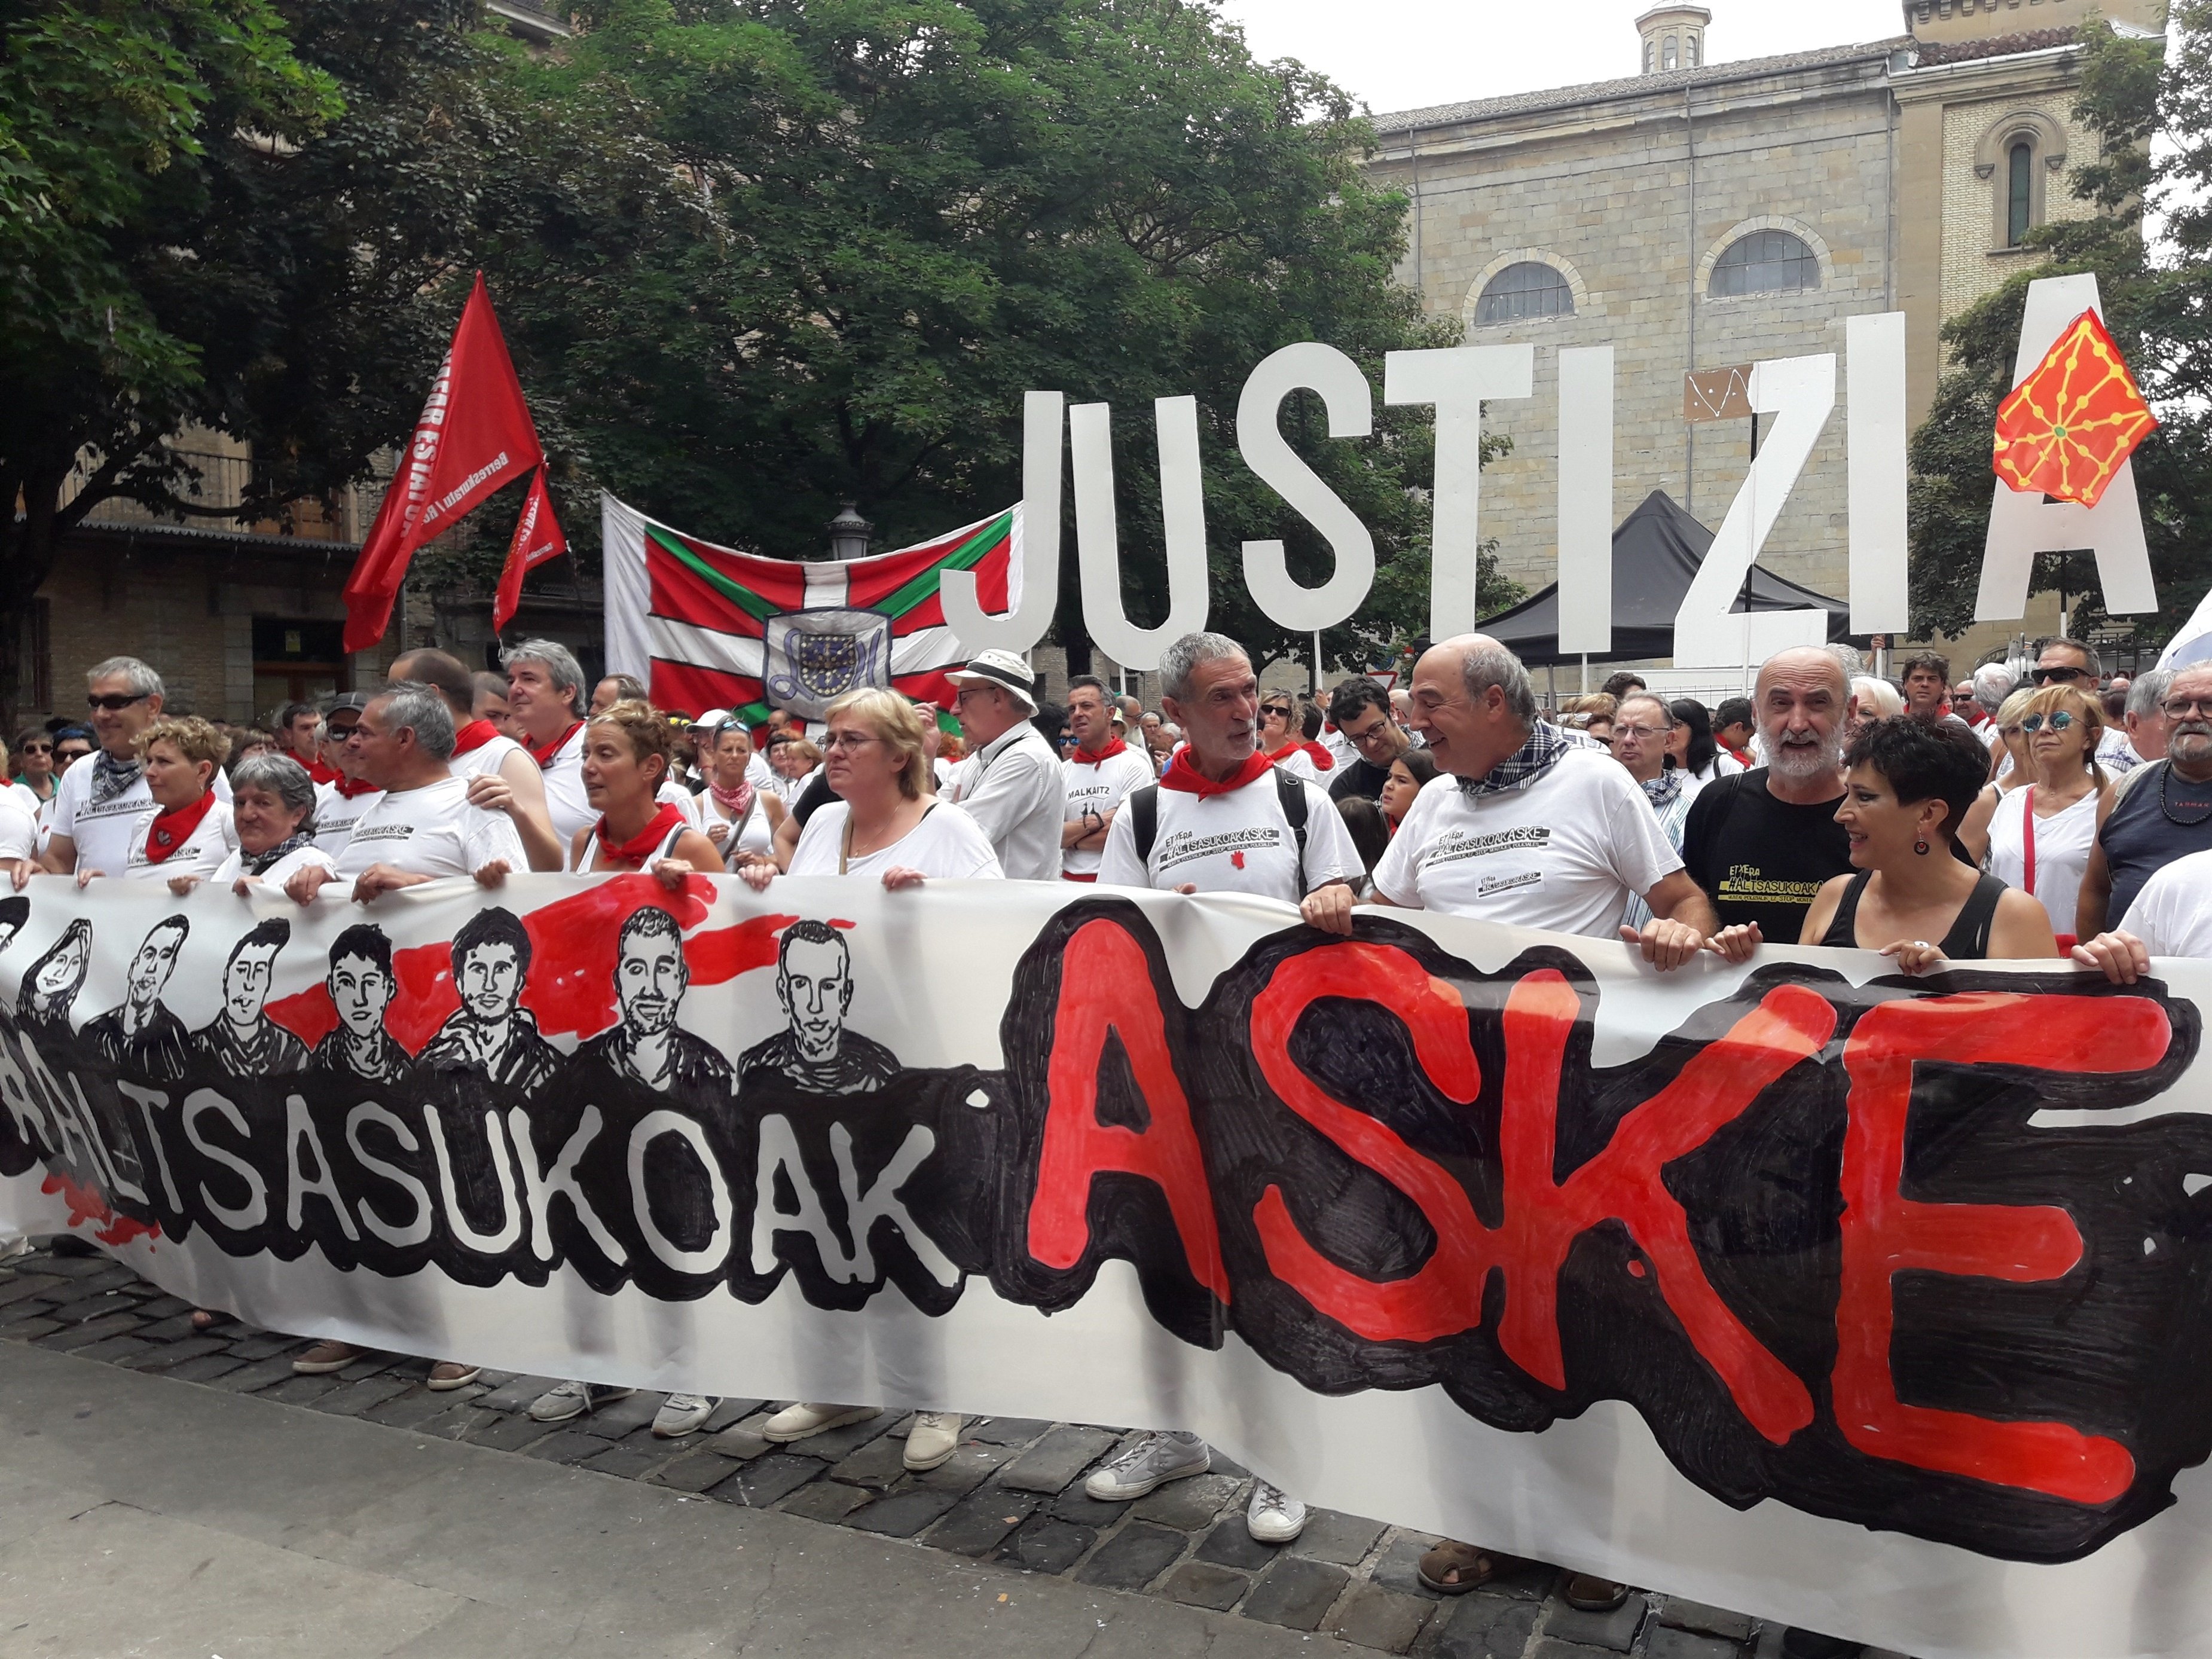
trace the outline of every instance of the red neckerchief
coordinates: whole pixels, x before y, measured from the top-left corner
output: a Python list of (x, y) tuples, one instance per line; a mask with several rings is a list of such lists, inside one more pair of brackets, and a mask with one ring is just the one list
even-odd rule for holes
[[(464, 726), (456, 733), (453, 754), (456, 757), (468, 754), (482, 747), (499, 734), (492, 723), (485, 720), (475, 720)], [(560, 742), (566, 742), (566, 733)], [(557, 743), (554, 745), (556, 750), (561, 745)]]
[(1079, 746), (1070, 758), (1081, 763), (1090, 764), (1095, 767), (1101, 765), (1107, 760), (1128, 751), (1125, 740), (1115, 737), (1107, 746), (1095, 754)]
[(685, 822), (684, 815), (675, 805), (664, 803), (645, 829), (636, 836), (617, 845), (610, 839), (605, 817), (600, 817), (594, 831), (599, 851), (599, 862), (638, 868), (673, 829)]
[(550, 765), (557, 753), (585, 722), (579, 720), (570, 725), (558, 738), (543, 748), (526, 744), (541, 769)]
[(1191, 760), (1191, 750), (1187, 747), (1178, 750), (1160, 782), (1163, 788), (1194, 794), (1201, 799), (1236, 792), (1266, 775), (1273, 763), (1270, 757), (1256, 750), (1229, 780), (1218, 782), (1201, 775)]
[(1729, 747), (1727, 751), (1747, 770), (1755, 769), (1755, 758), (1748, 750)]
[(1332, 771), (1336, 762), (1334, 756), (1320, 741), (1308, 740), (1299, 745), (1313, 760), (1317, 771), (1323, 772)]
[(1261, 751), (1269, 764), (1280, 764), (1299, 751), (1302, 745), (1299, 740), (1293, 739), (1286, 742), (1284, 746), (1275, 751)]
[(189, 805), (157, 814), (151, 823), (145, 848), (149, 863), (162, 864), (194, 831), (216, 803), (213, 793), (210, 789)]
[(335, 776), (334, 784), (335, 791), (342, 799), (351, 799), (367, 793), (377, 792), (378, 787), (365, 780), (350, 780), (340, 774)]
[(340, 781), (343, 775), (319, 757), (308, 764), (307, 769), (312, 781), (319, 784), (330, 784)]

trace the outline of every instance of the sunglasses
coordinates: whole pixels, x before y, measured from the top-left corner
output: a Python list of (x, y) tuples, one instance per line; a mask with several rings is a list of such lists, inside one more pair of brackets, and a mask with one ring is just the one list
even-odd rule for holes
[[(2052, 731), (2061, 732), (2067, 731), (2075, 724), (2075, 718), (2069, 711), (2057, 711), (2050, 715), (2047, 723)], [(2031, 714), (2023, 718), (2020, 724), (2021, 730), (2032, 735), (2041, 730), (2046, 723), (2045, 717), (2040, 714)]]
[(150, 694), (88, 694), (86, 700), (89, 709), (118, 712), (145, 700)]
[(2069, 684), (2087, 678), (2087, 670), (2069, 666), (2038, 667), (2031, 670), (2031, 678), (2038, 686), (2045, 685), (2054, 681)]
[(53, 745), (48, 743), (33, 742), (19, 744), (19, 752), (26, 754), (53, 753)]

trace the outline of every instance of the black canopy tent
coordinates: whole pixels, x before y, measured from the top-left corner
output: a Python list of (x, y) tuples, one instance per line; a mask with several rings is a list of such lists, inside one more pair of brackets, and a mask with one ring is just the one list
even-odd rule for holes
[[(1606, 660), (1668, 658), (1674, 653), (1674, 624), (1680, 605), (1716, 535), (1663, 492), (1656, 489), (1619, 526), (1613, 537), (1613, 644)], [(1579, 663), (1581, 656), (1558, 649), (1558, 586), (1553, 584), (1516, 605), (1478, 624), (1481, 632), (1499, 639), (1531, 667)], [(1747, 606), (1740, 586), (1732, 612), (1816, 609), (1829, 613), (1828, 640), (1839, 642), (1849, 634), (1849, 605), (1753, 566)]]

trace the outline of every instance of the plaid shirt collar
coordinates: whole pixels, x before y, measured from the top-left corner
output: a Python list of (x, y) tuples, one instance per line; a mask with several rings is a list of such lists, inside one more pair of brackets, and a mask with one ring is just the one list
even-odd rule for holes
[(1520, 750), (1480, 778), (1459, 778), (1459, 788), (1469, 800), (1477, 800), (1489, 795), (1528, 788), (1547, 775), (1572, 747), (1595, 746), (1585, 738), (1581, 744), (1571, 740), (1573, 735), (1540, 720), (1533, 724), (1528, 739)]

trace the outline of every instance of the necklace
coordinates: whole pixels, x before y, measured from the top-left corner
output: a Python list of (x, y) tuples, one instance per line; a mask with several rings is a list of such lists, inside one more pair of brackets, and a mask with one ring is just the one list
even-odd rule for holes
[(2162, 813), (2170, 822), (2183, 827), (2199, 827), (2212, 818), (2212, 799), (2188, 801), (2185, 805), (2199, 809), (2194, 817), (2185, 817), (2176, 811), (2169, 796), (2169, 784), (2174, 772), (2170, 761), (2162, 766), (2160, 789), (2160, 803)]

